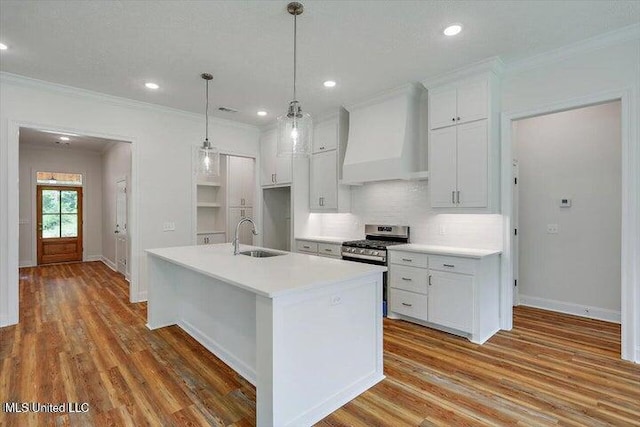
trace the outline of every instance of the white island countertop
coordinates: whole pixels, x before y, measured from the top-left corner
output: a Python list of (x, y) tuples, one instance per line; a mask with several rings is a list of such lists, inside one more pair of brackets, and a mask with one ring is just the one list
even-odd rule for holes
[(440, 255), (455, 256), (473, 258), (481, 258), (492, 255), (501, 253), (501, 250), (491, 249), (478, 249), (462, 247), (454, 247), (434, 245), (416, 244), (405, 244), (401, 245), (396, 245), (386, 248), (391, 251), (395, 250)]
[(262, 258), (255, 258), (243, 255), (233, 255), (233, 245), (229, 243), (219, 244), (163, 248), (146, 250), (149, 254), (208, 276), (234, 285), (262, 296), (272, 298), (342, 281), (349, 280), (387, 271), (386, 267), (302, 254), (244, 245), (239, 246), (241, 251), (260, 249), (272, 252), (284, 253), (284, 255)]

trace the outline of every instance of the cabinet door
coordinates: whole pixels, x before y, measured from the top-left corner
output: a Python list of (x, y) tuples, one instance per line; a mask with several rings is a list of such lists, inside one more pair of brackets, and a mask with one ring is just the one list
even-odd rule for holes
[(242, 172), (243, 165), (242, 162), (243, 158), (234, 156), (228, 156), (228, 171), (227, 188), (229, 207), (241, 206), (242, 204), (244, 186)]
[(435, 130), (430, 133), (429, 168), (430, 173), (429, 178), (429, 183), (431, 195), (431, 203), (432, 207), (450, 207), (455, 206), (456, 176), (456, 126)]
[(261, 163), (261, 185), (271, 185), (275, 183), (276, 165), (277, 135), (276, 130), (271, 130), (264, 133), (260, 139)]
[(333, 119), (317, 124), (314, 129), (313, 142), (313, 151), (314, 153), (331, 150), (337, 148), (338, 132), (338, 119)]
[(440, 325), (466, 332), (472, 332), (474, 308), (473, 276), (461, 274), (442, 272), (430, 270), (430, 285), (428, 291), (428, 321)]
[(251, 158), (242, 158), (243, 160), (242, 178), (243, 196), (242, 195), (241, 205), (251, 207), (254, 205), (255, 181), (255, 160)]
[(483, 81), (466, 83), (459, 86), (457, 92), (457, 117), (459, 117), (458, 124), (488, 118), (488, 100), (487, 81)]
[[(228, 219), (227, 240), (232, 242), (235, 236), (236, 227), (241, 218), (246, 217), (253, 219), (253, 213), (252, 208), (233, 207), (235, 208), (229, 208), (228, 213)], [(253, 236), (251, 224), (243, 223), (239, 231), (239, 239), (241, 244), (253, 245)]]
[(455, 88), (451, 88), (447, 89), (437, 89), (429, 91), (429, 104), (428, 109), (430, 120), (429, 125), (430, 129), (435, 129), (456, 124), (456, 92)]
[(488, 142), (487, 119), (457, 126), (457, 191), (459, 191), (459, 195), (457, 195), (458, 206), (463, 207), (486, 207), (488, 202)]
[(280, 157), (276, 156), (276, 160), (275, 179), (277, 184), (291, 183), (292, 179), (292, 156), (282, 156)]
[(330, 151), (312, 154), (311, 176), (310, 185), (310, 208), (317, 210), (332, 210), (337, 209), (337, 153), (335, 149)]

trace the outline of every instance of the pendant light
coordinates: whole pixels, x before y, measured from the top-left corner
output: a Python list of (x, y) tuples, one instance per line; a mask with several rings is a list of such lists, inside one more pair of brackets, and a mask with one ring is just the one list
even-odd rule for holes
[(201, 78), (205, 80), (206, 88), (206, 99), (205, 120), (206, 124), (205, 131), (205, 139), (198, 150), (196, 164), (196, 172), (200, 178), (206, 179), (209, 178), (217, 178), (220, 174), (220, 169), (219, 150), (208, 140), (208, 131), (209, 127), (208, 123), (209, 97), (209, 81), (213, 79), (212, 74), (206, 73), (201, 74)]
[(302, 4), (297, 2), (292, 2), (287, 5), (287, 10), (294, 18), (294, 33), (293, 44), (294, 48), (293, 63), (293, 99), (289, 104), (287, 113), (278, 117), (278, 135), (277, 152), (278, 156), (284, 156), (305, 157), (309, 156), (311, 149), (312, 120), (310, 114), (302, 112), (302, 108), (296, 97), (296, 88), (297, 46), (297, 16), (302, 14), (304, 9)]

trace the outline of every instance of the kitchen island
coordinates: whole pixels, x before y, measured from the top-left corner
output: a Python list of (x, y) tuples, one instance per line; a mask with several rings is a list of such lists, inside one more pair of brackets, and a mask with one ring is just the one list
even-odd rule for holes
[[(149, 285), (147, 326), (152, 330), (176, 324), (256, 387), (257, 426), (303, 426), (313, 424), (383, 379), (382, 342), (382, 275), (384, 267), (301, 254), (269, 250), (280, 255), (262, 258), (233, 254), (233, 246), (228, 244), (149, 249), (147, 267)], [(242, 246), (243, 251), (261, 248)]]

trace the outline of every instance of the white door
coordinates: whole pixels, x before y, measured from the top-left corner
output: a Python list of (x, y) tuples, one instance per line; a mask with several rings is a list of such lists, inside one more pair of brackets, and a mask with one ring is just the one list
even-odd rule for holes
[(511, 254), (513, 262), (513, 277), (514, 281), (513, 300), (513, 305), (515, 306), (519, 304), (518, 291), (517, 285), (519, 276), (518, 272), (519, 270), (519, 247), (518, 224), (519, 212), (518, 208), (519, 202), (519, 169), (518, 160), (514, 159), (513, 162), (513, 199), (512, 216), (511, 220), (513, 232), (512, 233), (512, 247)]
[(487, 81), (480, 81), (478, 82), (472, 82), (459, 86), (457, 92), (457, 114), (456, 118), (458, 124), (488, 118), (488, 102)]
[(128, 239), (127, 216), (128, 209), (127, 204), (127, 187), (126, 180), (123, 179), (116, 182), (116, 223), (115, 227), (116, 251), (116, 270), (127, 277), (128, 274)]
[(488, 143), (487, 120), (483, 120), (457, 126), (457, 192), (456, 198), (460, 207), (486, 207), (488, 202)]
[(455, 88), (451, 88), (447, 89), (442, 89), (432, 90), (429, 96), (430, 129), (434, 129), (457, 124), (456, 123), (456, 92)]
[(434, 323), (466, 332), (472, 332), (473, 318), (473, 297), (473, 276), (461, 274), (429, 270), (430, 276), (430, 285), (428, 289), (428, 321)]
[(313, 153), (337, 149), (338, 127), (338, 119), (333, 119), (317, 124), (314, 129), (313, 142)]
[(276, 165), (277, 135), (276, 130), (270, 130), (272, 131), (265, 132), (260, 140), (261, 160), (261, 185), (271, 185), (275, 183)]
[(430, 170), (429, 183), (431, 195), (431, 203), (432, 207), (450, 207), (455, 206), (456, 176), (456, 126), (436, 130), (430, 133), (431, 139), (429, 156)]

